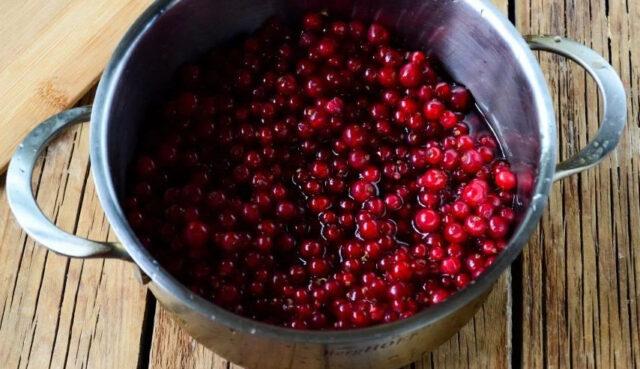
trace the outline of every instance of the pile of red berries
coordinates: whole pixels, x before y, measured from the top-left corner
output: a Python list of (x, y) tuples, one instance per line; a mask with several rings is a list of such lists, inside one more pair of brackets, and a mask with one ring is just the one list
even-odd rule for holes
[(471, 132), (464, 119), (474, 110), (473, 98), (466, 88), (449, 80), (432, 57), (392, 45), (392, 34), (381, 24), (333, 20), (320, 13), (307, 14), (297, 29), (272, 19), (241, 43), (219, 49), (179, 70), (175, 89), (158, 110), (149, 115), (129, 174), (130, 186), (123, 206), (138, 237), (168, 271), (196, 293), (229, 310), (254, 319), (297, 329), (342, 329), (367, 326), (406, 318), (465, 287), (485, 270), (505, 246), (514, 219), (513, 200), (517, 180), (508, 163), (501, 159), (498, 144), (488, 129)]

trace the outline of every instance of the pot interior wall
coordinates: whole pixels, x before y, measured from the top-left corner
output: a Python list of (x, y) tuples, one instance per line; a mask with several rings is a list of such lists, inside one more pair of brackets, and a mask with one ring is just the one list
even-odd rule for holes
[(327, 9), (334, 14), (366, 20), (376, 20), (388, 26), (404, 39), (407, 45), (435, 53), (442, 61), (451, 75), (470, 89), (500, 140), (505, 152), (519, 173), (521, 186), (518, 196), (524, 210), (531, 197), (532, 181), (526, 179), (535, 178), (538, 168), (542, 135), (540, 126), (549, 122), (539, 122), (531, 86), (525, 75), (527, 61), (514, 54), (506, 37), (489, 25), (481, 8), (487, 6), (480, 0), (443, 1), (439, 0), (406, 0), (394, 1), (372, 0), (348, 1), (258, 0), (183, 0), (173, 4), (156, 17), (152, 25), (145, 30), (130, 47), (109, 111), (107, 144), (109, 148), (109, 165), (117, 192), (122, 195), (124, 189), (126, 168), (136, 145), (138, 129), (154, 100), (165, 91), (176, 68), (183, 62), (198, 56), (215, 45), (239, 34), (251, 32), (272, 14), (291, 19), (308, 9), (316, 10)]

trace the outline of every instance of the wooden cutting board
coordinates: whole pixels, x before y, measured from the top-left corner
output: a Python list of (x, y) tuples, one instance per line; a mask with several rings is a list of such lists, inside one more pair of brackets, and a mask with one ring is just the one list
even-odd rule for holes
[(0, 0), (0, 175), (4, 171), (16, 146), (33, 127), (49, 116), (71, 106), (95, 83), (119, 40), (129, 27), (151, 2), (151, 0)]

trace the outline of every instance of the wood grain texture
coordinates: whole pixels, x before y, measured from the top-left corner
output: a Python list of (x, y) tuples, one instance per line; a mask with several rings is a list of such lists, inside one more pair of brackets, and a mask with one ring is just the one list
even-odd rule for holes
[[(638, 324), (639, 248), (640, 236), (639, 225), (638, 147), (640, 135), (638, 124), (638, 55), (640, 49), (634, 24), (640, 14), (639, 4), (633, 1), (533, 0), (515, 2), (517, 27), (524, 33), (564, 35), (586, 44), (606, 57), (620, 74), (629, 95), (629, 111), (628, 124), (618, 149), (598, 167), (555, 184), (539, 229), (525, 250), (522, 260), (522, 288), (514, 287), (514, 299), (521, 299), (522, 337), (516, 337), (520, 343), (521, 365), (525, 368), (639, 368)], [(578, 66), (559, 57), (542, 54), (540, 60), (554, 99), (559, 124), (560, 158), (567, 158), (594, 137), (599, 125), (599, 99), (595, 85)]]
[(229, 365), (227, 361), (198, 343), (175, 323), (172, 319), (169, 312), (159, 306), (156, 310), (152, 345), (150, 353), (150, 357), (149, 368), (182, 368), (205, 369), (227, 369)]
[(43, 1), (39, 0), (3, 0), (0, 4), (0, 34), (4, 35), (0, 49), (0, 174), (5, 169), (11, 154), (19, 142), (36, 124), (52, 114), (69, 107), (85, 94), (95, 82), (119, 40), (130, 25), (152, 1), (148, 0), (110, 0), (106, 1), (62, 0)]
[[(26, 237), (10, 215), (2, 185), (0, 192), (0, 311), (0, 360), (2, 368), (136, 368), (138, 363), (146, 293), (134, 277), (132, 265), (121, 261), (87, 260), (71, 259), (54, 254)], [(49, 147), (34, 176), (38, 202), (46, 213), (62, 228), (92, 239), (103, 240), (111, 238), (108, 225), (101, 209), (89, 175), (88, 140), (88, 126), (84, 125), (67, 131)]]

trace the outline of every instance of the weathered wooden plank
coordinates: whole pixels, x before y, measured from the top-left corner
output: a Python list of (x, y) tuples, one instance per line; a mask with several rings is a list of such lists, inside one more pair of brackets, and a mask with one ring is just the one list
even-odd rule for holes
[(12, 152), (20, 141), (38, 121), (49, 115), (71, 106), (88, 91), (95, 82), (120, 38), (151, 1), (114, 0), (97, 2), (78, 0), (5, 0), (0, 3), (0, 34), (5, 35), (0, 50), (0, 155), (0, 172), (4, 171)]
[(640, 26), (637, 21), (640, 11), (640, 4), (631, 1), (621, 2), (610, 1), (608, 5), (608, 25), (611, 50), (611, 64), (622, 73), (622, 79), (628, 92), (629, 102), (628, 126), (617, 153), (611, 159), (613, 182), (612, 186), (615, 238), (617, 246), (616, 254), (617, 258), (621, 325), (621, 339), (627, 343), (621, 363), (629, 367), (640, 368), (640, 304), (637, 299), (640, 294), (640, 230), (637, 225), (640, 224), (640, 185), (638, 180), (640, 175), (639, 161), (640, 155), (640, 124), (638, 108), (640, 70), (638, 69), (640, 54)]
[(498, 282), (487, 300), (469, 323), (458, 333), (432, 353), (426, 355), (422, 363), (422, 367), (427, 368), (457, 369), (488, 368), (510, 368), (511, 353), (510, 324), (511, 313), (509, 292), (511, 283), (509, 274), (505, 274)]
[(216, 369), (227, 369), (229, 365), (227, 361), (216, 355), (211, 351), (198, 343), (175, 323), (171, 318), (168, 312), (159, 305), (156, 310), (152, 344), (149, 363), (150, 369), (171, 368)]
[[(639, 238), (638, 223), (638, 156), (637, 73), (631, 66), (640, 45), (629, 30), (631, 19), (637, 18), (638, 7), (630, 2), (533, 0), (528, 2), (516, 2), (516, 22), (522, 33), (566, 35), (590, 46), (610, 59), (615, 68), (619, 71), (630, 95), (629, 125), (617, 151), (597, 168), (565, 180), (555, 185), (538, 234), (531, 241), (524, 254), (522, 266), (522, 290), (514, 298), (522, 298), (522, 366), (529, 368), (638, 368), (638, 306), (637, 302), (638, 270), (637, 242)], [(554, 97), (559, 126), (560, 155), (563, 159), (574, 153), (596, 134), (599, 123), (599, 100), (595, 85), (578, 66), (559, 58), (541, 54), (540, 59)]]
[[(4, 194), (4, 186), (0, 186), (0, 281), (0, 336), (3, 342), (0, 346), (0, 359), (3, 368), (136, 368), (139, 357), (141, 330), (144, 314), (146, 290), (134, 279), (133, 266), (122, 261), (72, 260), (52, 253), (27, 238), (11, 217)], [(88, 141), (89, 130), (87, 125), (71, 129), (49, 147), (45, 156), (42, 172), (38, 171), (34, 177), (40, 205), (60, 227), (94, 239), (108, 239), (109, 228), (100, 208), (89, 174)]]

